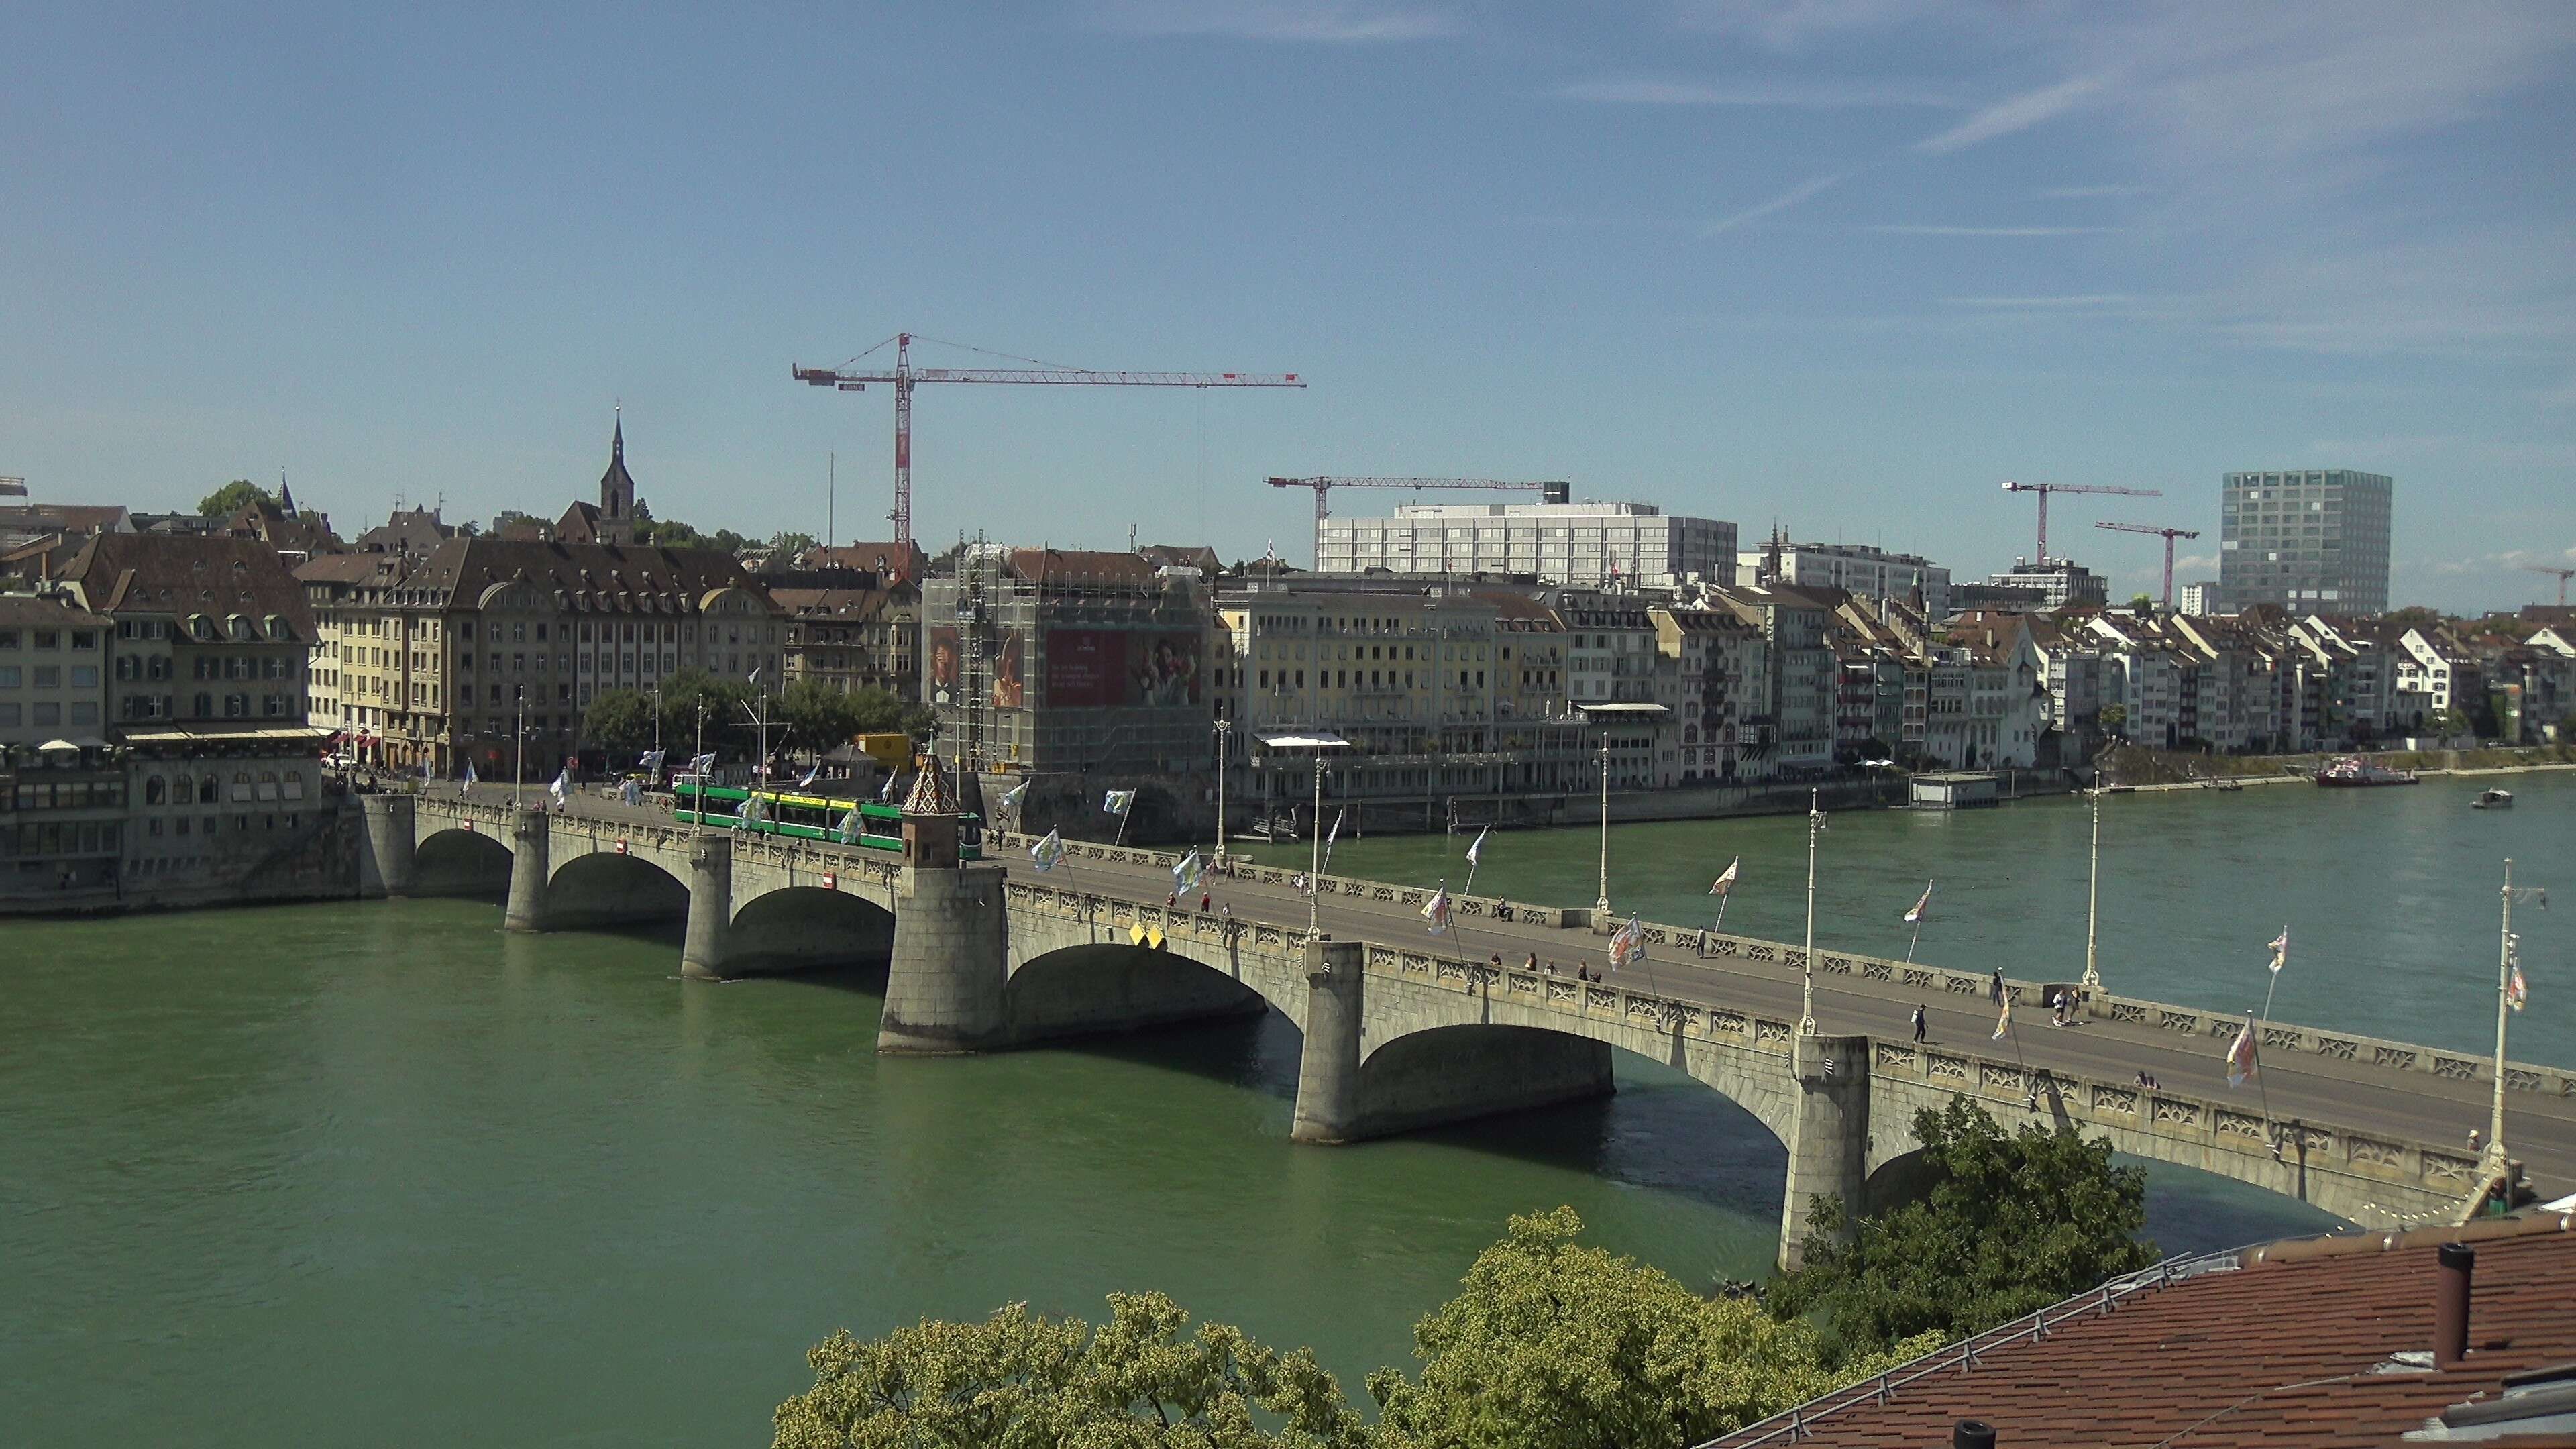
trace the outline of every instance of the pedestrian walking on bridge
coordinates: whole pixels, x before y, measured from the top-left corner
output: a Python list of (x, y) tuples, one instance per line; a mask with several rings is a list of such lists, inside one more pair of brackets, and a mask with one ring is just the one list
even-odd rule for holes
[(2000, 1006), (2003, 1001), (2005, 993), (2004, 974), (1999, 964), (1993, 971), (1990, 989), (1990, 1004)]
[(1919, 1003), (1912, 1011), (1911, 1019), (1913, 1040), (1916, 1044), (1925, 1043), (1927, 1036), (1927, 1021), (1925, 1008)]

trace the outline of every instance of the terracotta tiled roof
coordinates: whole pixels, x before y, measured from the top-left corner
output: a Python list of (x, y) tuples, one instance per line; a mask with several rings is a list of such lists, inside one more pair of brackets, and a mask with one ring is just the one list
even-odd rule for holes
[(733, 556), (716, 549), (453, 538), (413, 564), (403, 581), (407, 587), (439, 591), (443, 608), (473, 608), (486, 587), (523, 577), (540, 589), (560, 592), (576, 606), (614, 612), (676, 612), (692, 608), (709, 592), (730, 587), (762, 592)]
[(60, 574), (65, 581), (77, 582), (90, 607), (107, 614), (186, 616), (195, 612), (212, 615), (281, 616), (293, 626), (297, 638), (313, 638), (312, 618), (302, 589), (274, 547), (255, 539), (217, 536), (102, 533), (91, 538)]
[(888, 581), (896, 578), (918, 580), (926, 569), (926, 557), (917, 546), (890, 542), (855, 542), (847, 545), (822, 546), (807, 550), (799, 557), (800, 566), (811, 569), (847, 568), (871, 571)]
[(94, 627), (112, 625), (113, 619), (80, 608), (68, 598), (19, 594), (0, 594), (0, 625), (37, 628), (72, 626)]
[(875, 589), (795, 588), (770, 587), (770, 595), (790, 616), (820, 618), (851, 622), (873, 619), (881, 614), (889, 599), (888, 591)]
[[(1955, 1421), (1971, 1417), (1995, 1425), (1999, 1447), (2231, 1449), (2235, 1446), (2390, 1446), (2452, 1404), (2498, 1393), (2505, 1377), (2576, 1358), (2576, 1217), (2555, 1213), (2451, 1229), (2345, 1236), (2259, 1249), (2208, 1272), (2122, 1296), (2106, 1312), (2090, 1294), (2061, 1305), (2038, 1337), (2027, 1320), (1981, 1340), (1970, 1368), (1955, 1345), (1925, 1363), (1935, 1371), (1911, 1380), (1900, 1370), (1884, 1403), (1874, 1382), (1802, 1406), (1795, 1419), (1783, 1416), (1715, 1441), (1717, 1446), (1930, 1446), (1946, 1444)], [(2403, 1369), (2391, 1357), (2432, 1348), (2438, 1243), (2467, 1240), (2476, 1252), (2466, 1359), (2448, 1370)], [(2543, 1441), (2525, 1437), (2501, 1441), (2517, 1449)]]
[(1010, 552), (1007, 564), (1014, 575), (1031, 582), (1146, 587), (1155, 584), (1158, 565), (1131, 553), (1101, 551), (1019, 550)]

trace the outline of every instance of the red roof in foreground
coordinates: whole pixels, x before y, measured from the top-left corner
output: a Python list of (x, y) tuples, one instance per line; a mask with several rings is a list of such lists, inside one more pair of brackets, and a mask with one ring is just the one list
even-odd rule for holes
[[(1998, 1449), (2264, 1446), (2392, 1446), (2450, 1405), (2499, 1393), (2506, 1375), (2576, 1361), (2576, 1214), (2552, 1214), (2399, 1234), (2353, 1234), (2255, 1249), (2208, 1271), (2118, 1297), (2107, 1310), (2090, 1294), (2052, 1311), (2042, 1338), (2027, 1320), (1976, 1340), (1972, 1367), (1956, 1345), (1893, 1375), (1890, 1397), (1879, 1403), (1874, 1380), (1783, 1415), (1713, 1442), (1718, 1446), (1941, 1446), (1960, 1418), (1980, 1419), (1996, 1427)], [(2439, 1243), (2466, 1241), (2476, 1252), (2466, 1360), (2448, 1370), (2387, 1372), (2393, 1354), (2432, 1348)], [(2492, 1440), (2504, 1449), (2576, 1444), (2576, 1435), (2556, 1432)]]

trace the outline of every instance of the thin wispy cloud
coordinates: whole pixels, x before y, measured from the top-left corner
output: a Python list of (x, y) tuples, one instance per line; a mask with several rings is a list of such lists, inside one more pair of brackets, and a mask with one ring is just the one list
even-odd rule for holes
[(1777, 50), (1797, 49), (1818, 40), (1839, 35), (1879, 30), (1923, 19), (1941, 12), (1940, 0), (1694, 0), (1683, 7), (1679, 17), (1689, 26), (1747, 37)]
[(2137, 185), (2101, 184), (2103, 185), (2064, 186), (2045, 189), (2034, 194), (2041, 199), (2085, 199), (2133, 197), (2148, 194), (2149, 188)]
[(2118, 293), (2003, 296), (1956, 296), (1941, 299), (1946, 306), (1984, 310), (2050, 312), (2133, 307), (2144, 301), (2134, 294)]
[(1455, 34), (1463, 27), (1454, 10), (1428, 5), (1371, 3), (1364, 0), (1163, 0), (1097, 0), (1088, 17), (1095, 28), (1148, 36), (1198, 36), (1280, 42), (1359, 44), (1417, 41)]
[(1813, 177), (1778, 195), (1714, 222), (1699, 234), (1703, 240), (1715, 237), (1750, 223), (1797, 206), (1846, 179), (1850, 172), (1825, 174)]
[(2103, 91), (2108, 82), (2106, 76), (2093, 75), (2074, 78), (2009, 98), (1979, 111), (1952, 128), (1916, 143), (1915, 150), (1929, 154), (1946, 154), (2027, 129), (2053, 119), (2087, 102)]
[(1861, 232), (1886, 235), (1934, 237), (1991, 238), (2045, 238), (2112, 233), (2123, 228), (2086, 226), (1986, 226), (1919, 224), (1882, 224), (1858, 227)]
[(1678, 81), (1638, 78), (1606, 78), (1562, 84), (1548, 93), (1556, 99), (1619, 105), (1689, 107), (1874, 108), (1960, 108), (1957, 97), (1930, 86), (1908, 82), (1847, 79)]

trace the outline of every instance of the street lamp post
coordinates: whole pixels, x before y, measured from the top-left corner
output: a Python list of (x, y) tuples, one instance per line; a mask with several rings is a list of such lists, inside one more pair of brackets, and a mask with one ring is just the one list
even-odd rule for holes
[(2519, 895), (2546, 903), (2545, 893), (2534, 887), (2518, 892), (2512, 884), (2512, 859), (2505, 859), (2500, 906), (2499, 974), (2493, 1099), (2489, 1137), (2481, 1162), (2481, 1178), (2488, 1183), (2498, 1183), (2508, 1167), (2504, 1136), (2507, 1029), (2512, 1000), (2512, 979), (2516, 964), (2516, 942), (2511, 925), (2512, 906)]
[(514, 810), (520, 807), (522, 782), (524, 774), (524, 744), (526, 729), (524, 718), (524, 691), (514, 685), (514, 756), (512, 804)]
[(1326, 751), (1348, 747), (1349, 741), (1335, 735), (1284, 735), (1263, 737), (1262, 743), (1274, 750), (1305, 749), (1313, 752), (1313, 815), (1310, 825), (1310, 866), (1306, 887), (1309, 900), (1309, 939), (1320, 935), (1319, 902), (1322, 840), (1321, 803)]
[(2098, 786), (2090, 792), (2092, 797), (2091, 848), (2091, 867), (2088, 891), (2088, 917), (2086, 959), (2081, 985), (2087, 1000), (2101, 988), (2101, 981), (2098, 970), (2098, 915), (2099, 849), (2102, 803), (2102, 793)]
[(1826, 818), (1820, 807), (1820, 790), (1811, 789), (1805, 941), (1802, 957), (1802, 1012), (1799, 1031), (1802, 1036), (1817, 1035), (1813, 983), (1814, 970), (1816, 879), (1819, 837)]
[(1608, 790), (1610, 771), (1610, 739), (1606, 726), (1601, 736), (1598, 757), (1600, 781), (1600, 829), (1598, 885), (1595, 909), (1597, 921), (1607, 921), (1612, 910), (1608, 894), (1607, 851), (1609, 837)]
[(1218, 717), (1213, 726), (1217, 737), (1217, 805), (1214, 867), (1219, 874), (1224, 874), (1227, 838), (1225, 826), (1227, 776), (1230, 772), (1230, 738), (1232, 720)]

